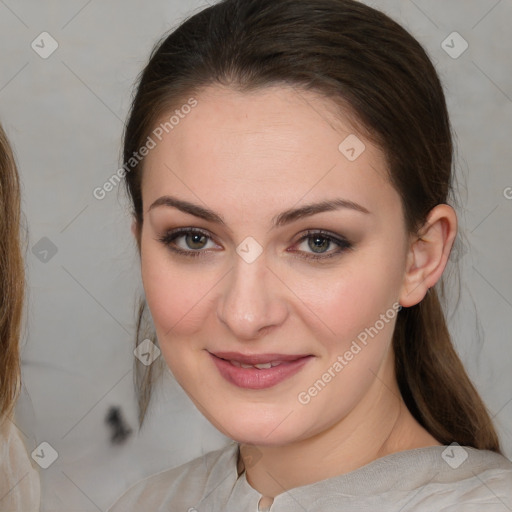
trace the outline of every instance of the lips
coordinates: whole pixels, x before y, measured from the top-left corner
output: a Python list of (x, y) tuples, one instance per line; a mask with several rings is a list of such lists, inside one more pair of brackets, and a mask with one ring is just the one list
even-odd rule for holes
[(270, 354), (253, 354), (251, 355), (232, 352), (218, 352), (210, 355), (215, 365), (224, 379), (238, 387), (249, 389), (262, 389), (274, 386), (298, 372), (310, 360), (314, 357), (310, 355)]
[(228, 361), (235, 366), (243, 368), (247, 368), (268, 369), (277, 366), (283, 363), (283, 361), (273, 361), (266, 363), (259, 363), (254, 365), (242, 363), (238, 361), (234, 360), (233, 360)]
[(239, 362), (248, 365), (252, 365), (276, 362), (283, 362), (294, 361), (308, 356), (310, 354), (279, 354), (275, 353), (253, 354), (251, 355), (234, 352), (216, 352), (211, 354), (224, 360)]

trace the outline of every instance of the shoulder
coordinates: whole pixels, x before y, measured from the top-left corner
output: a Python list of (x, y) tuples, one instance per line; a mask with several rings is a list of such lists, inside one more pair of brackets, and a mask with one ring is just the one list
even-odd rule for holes
[(145, 510), (157, 511), (162, 510), (176, 510), (180, 509), (186, 511), (201, 500), (211, 490), (215, 489), (226, 477), (230, 470), (236, 471), (236, 460), (238, 452), (238, 444), (232, 441), (226, 447), (213, 451), (177, 467), (169, 469), (148, 477), (135, 484), (115, 502), (108, 512), (125, 512)]
[[(502, 512), (512, 509), (512, 463), (505, 457), (495, 452), (456, 445), (421, 448), (392, 453), (350, 473), (319, 483), (317, 499), (322, 499), (333, 508), (342, 502), (369, 510), (399, 510), (403, 512), (432, 512), (433, 510), (445, 512)], [(312, 490), (309, 485), (301, 489), (305, 493)], [(325, 506), (324, 510), (336, 510)]]
[[(431, 451), (429, 455), (434, 456), (429, 465), (423, 464), (419, 464), (416, 469), (420, 474), (423, 465), (425, 481), (416, 488), (417, 493), (406, 510), (430, 510), (435, 507), (446, 512), (454, 512), (463, 510), (467, 512), (484, 510), (490, 512), (512, 509), (512, 462), (502, 455), (491, 451), (456, 445), (440, 447), (437, 451)], [(428, 459), (423, 460), (420, 453), (417, 461), (425, 463)]]
[[(460, 467), (448, 465), (453, 477), (448, 479), (449, 483), (453, 478), (457, 484), (454, 488), (454, 496), (466, 505), (464, 510), (470, 511), (469, 505), (483, 509), (489, 512), (512, 509), (512, 462), (502, 455), (495, 452), (466, 447), (467, 458), (461, 463)], [(456, 506), (445, 510), (457, 510)], [(445, 452), (445, 458), (452, 453)]]
[(39, 510), (40, 498), (40, 486), (39, 475), (32, 465), (24, 443), (17, 429), (9, 419), (4, 419), (0, 429), (0, 510), (5, 511), (20, 511), (35, 512)]

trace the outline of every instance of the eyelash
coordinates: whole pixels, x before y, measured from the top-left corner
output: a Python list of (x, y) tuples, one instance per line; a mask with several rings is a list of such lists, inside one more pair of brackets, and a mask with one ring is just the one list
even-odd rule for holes
[(338, 249), (334, 252), (316, 254), (312, 253), (304, 253), (308, 256), (300, 256), (306, 259), (320, 262), (335, 257), (341, 256), (346, 250), (352, 249), (353, 245), (348, 240), (341, 236), (335, 236), (322, 230), (307, 230), (301, 238), (297, 242), (297, 244), (314, 237), (324, 239), (335, 245)]
[[(295, 245), (302, 243), (304, 241), (315, 237), (324, 239), (338, 246), (339, 250), (322, 255), (315, 255), (312, 253), (304, 253), (310, 255), (301, 257), (307, 260), (319, 261), (323, 261), (333, 257), (339, 256), (347, 250), (351, 249), (353, 245), (343, 237), (338, 237), (321, 230), (308, 230), (296, 243)], [(182, 236), (190, 234), (201, 235), (206, 237), (211, 240), (211, 237), (205, 232), (196, 228), (181, 228), (168, 232), (156, 239), (163, 244), (176, 254), (194, 258), (207, 256), (207, 250), (183, 250), (173, 245), (174, 241)], [(292, 252), (304, 252), (302, 251), (289, 251)]]

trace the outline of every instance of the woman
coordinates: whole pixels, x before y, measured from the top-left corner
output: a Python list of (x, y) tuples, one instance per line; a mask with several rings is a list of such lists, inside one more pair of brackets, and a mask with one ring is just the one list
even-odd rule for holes
[(0, 253), (1, 277), (0, 281), (1, 293), (0, 331), (1, 335), (0, 378), (0, 508), (2, 512), (39, 511), (40, 490), (38, 473), (32, 467), (25, 447), (13, 420), (13, 408), (20, 389), (20, 365), (19, 342), (24, 293), (24, 266), (20, 246), (20, 195), (19, 180), (14, 158), (4, 131), (0, 125)]
[[(146, 298), (164, 360), (196, 406), (217, 429), (234, 441), (228, 447), (142, 481), (120, 498), (110, 511), (163, 510), (218, 511), (461, 510), (503, 511), (512, 508), (512, 464), (502, 455), (493, 423), (453, 348), (435, 286), (441, 280), (457, 231), (456, 214), (447, 202), (451, 192), (452, 142), (446, 103), (438, 76), (423, 48), (409, 33), (382, 13), (352, 0), (223, 0), (188, 19), (156, 48), (140, 79), (125, 132), (124, 167), (134, 215), (133, 231), (138, 243)], [(143, 384), (141, 412), (145, 410), (148, 385)]]

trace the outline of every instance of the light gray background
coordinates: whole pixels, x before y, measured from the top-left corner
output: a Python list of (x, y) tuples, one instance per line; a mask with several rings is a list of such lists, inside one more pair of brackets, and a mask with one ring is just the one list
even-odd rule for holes
[[(0, 118), (15, 148), (23, 183), (23, 206), (29, 230), (26, 256), (29, 286), (23, 354), (24, 391), (19, 403), (17, 422), (31, 451), (43, 441), (51, 443), (59, 457), (47, 470), (41, 470), (44, 511), (103, 511), (127, 486), (143, 476), (183, 462), (225, 444), (227, 440), (200, 415), (168, 373), (159, 389), (145, 428), (122, 446), (110, 445), (104, 418), (110, 405), (121, 405), (130, 427), (137, 429), (133, 385), (133, 336), (135, 303), (141, 289), (137, 255), (130, 233), (126, 202), (116, 189), (100, 202), (91, 193), (118, 169), (121, 136), (135, 80), (157, 39), (189, 13), (207, 4), (203, 1), (77, 0), (68, 1), (0, 0)], [(510, 271), (512, 198), (511, 147), (512, 84), (510, 22), (512, 18), (512, 0), (388, 0), (371, 3), (404, 24), (426, 47), (442, 77), (457, 138), (461, 230), (465, 240), (455, 255), (462, 267), (462, 297), (458, 310), (450, 309), (450, 321), (457, 348), (497, 424), (507, 456), (512, 457), (512, 275)], [(33, 40), (46, 30), (60, 45), (50, 57), (44, 60), (30, 47)], [(469, 48), (455, 60), (440, 45), (455, 30), (469, 43)], [(46, 262), (40, 261), (31, 249), (45, 236), (57, 247), (58, 252)]]

